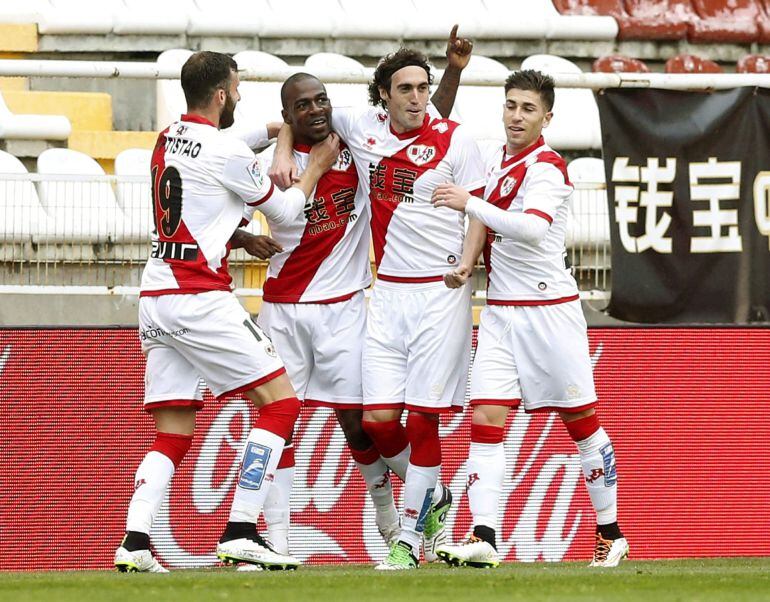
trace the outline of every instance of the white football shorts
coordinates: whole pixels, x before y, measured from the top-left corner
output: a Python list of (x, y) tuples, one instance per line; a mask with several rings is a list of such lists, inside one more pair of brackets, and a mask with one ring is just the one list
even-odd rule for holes
[(471, 405), (487, 404), (517, 406), (522, 402), (526, 411), (557, 411), (578, 412), (594, 406), (597, 399), (594, 384), (585, 322), (580, 300), (553, 305), (525, 306), (508, 306), (488, 305), (481, 311), (477, 347), (471, 374)]
[(211, 291), (203, 293), (140, 297), (139, 306), (139, 328), (142, 350), (146, 357), (145, 384), (145, 409), (162, 406), (183, 406), (202, 407), (201, 378), (217, 398), (233, 395), (259, 386), (285, 372), (284, 366), (268, 336), (260, 330), (232, 293), (224, 291)]
[(366, 307), (364, 291), (359, 291), (349, 300), (327, 304), (297, 304), (264, 302), (257, 321), (261, 328), (269, 335), (285, 364), (287, 372), (299, 399), (311, 406), (322, 406), (340, 409), (360, 409), (362, 405), (362, 391), (361, 372), (363, 343), (366, 327)]
[(441, 282), (423, 283), (394, 283), (377, 280), (370, 299), (363, 359), (364, 410), (405, 408), (430, 413), (439, 413), (451, 410), (462, 411), (466, 392), (471, 349), (472, 320), (470, 299), (471, 287), (465, 286), (458, 289), (449, 289)]

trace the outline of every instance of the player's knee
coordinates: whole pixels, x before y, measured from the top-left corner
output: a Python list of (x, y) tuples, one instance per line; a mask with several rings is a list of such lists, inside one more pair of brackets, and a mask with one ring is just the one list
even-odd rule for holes
[(407, 436), (412, 449), (410, 460), (412, 464), (420, 466), (435, 466), (441, 464), (441, 450), (438, 427), (439, 427), (438, 415), (433, 415), (416, 412), (410, 412), (406, 425)]
[(286, 440), (290, 440), (293, 432), (294, 425), (299, 416), (301, 405), (299, 401), (295, 396), (290, 398), (282, 399), (269, 403), (261, 407), (259, 411), (259, 417), (255, 424), (255, 428), (262, 428), (276, 434)]
[(359, 410), (337, 410), (336, 415), (341, 428), (349, 445), (355, 449), (368, 449), (372, 444), (372, 440), (365, 430), (362, 424), (362, 412)]
[(186, 435), (161, 432), (157, 432), (155, 441), (149, 451), (157, 451), (169, 458), (173, 463), (175, 467), (178, 467), (182, 460), (190, 449), (194, 435)]

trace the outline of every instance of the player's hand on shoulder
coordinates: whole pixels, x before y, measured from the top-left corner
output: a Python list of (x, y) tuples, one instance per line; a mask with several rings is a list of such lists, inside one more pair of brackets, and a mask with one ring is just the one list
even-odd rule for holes
[(268, 236), (261, 235), (249, 236), (244, 242), (243, 249), (250, 255), (262, 259), (268, 259), (277, 253), (283, 250), (282, 246), (273, 239)]
[(451, 289), (459, 288), (465, 285), (468, 281), (472, 274), (472, 267), (462, 265), (444, 275), (444, 282), (447, 287)]
[(315, 144), (311, 149), (310, 156), (311, 162), (315, 162), (318, 167), (325, 171), (332, 167), (335, 163), (339, 155), (340, 145), (340, 140), (338, 135), (334, 133), (330, 133), (325, 140)]
[(465, 211), (467, 202), (471, 195), (468, 191), (454, 184), (448, 183), (444, 183), (437, 186), (433, 192), (431, 201), (435, 207), (447, 207), (459, 211)]
[(457, 37), (458, 25), (455, 24), (450, 33), (447, 45), (446, 54), (448, 66), (462, 70), (468, 65), (472, 52), (473, 46), (473, 42), (466, 38)]

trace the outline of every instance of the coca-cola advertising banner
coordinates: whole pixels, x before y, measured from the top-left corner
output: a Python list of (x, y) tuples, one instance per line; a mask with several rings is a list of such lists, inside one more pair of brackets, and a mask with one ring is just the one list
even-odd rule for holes
[(770, 89), (746, 87), (719, 91), (680, 91), (653, 89), (610, 89), (596, 95), (601, 117), (602, 142), (609, 202), (612, 262), (612, 294), (608, 312), (623, 321), (657, 323), (737, 323), (770, 322), (770, 116)]
[[(619, 520), (636, 559), (770, 554), (770, 461), (770, 386), (770, 331), (761, 329), (676, 328), (611, 328), (590, 330), (590, 344), (600, 398), (599, 417), (615, 443), (619, 479)], [(107, 569), (122, 535), (134, 472), (154, 437), (150, 419), (141, 409), (143, 362), (135, 329), (0, 329), (0, 569)], [(592, 552), (594, 517), (574, 446), (556, 416), (518, 412), (511, 416), (506, 435), (507, 466), (498, 539), (501, 556), (510, 561), (587, 560)], [(305, 563), (375, 562), (387, 552), (374, 526), (374, 510), (331, 412), (305, 407), (296, 431), (297, 465), (292, 503), (291, 551)], [(214, 565), (214, 547), (227, 519), (238, 467), (238, 452), (254, 418), (254, 408), (240, 399), (217, 403), (209, 397), (199, 417), (193, 446), (173, 480), (171, 492), (153, 528), (152, 539), (162, 563), (172, 568)], [(463, 539), (471, 524), (464, 487), (471, 415), (467, 412), (443, 420), (443, 480), (452, 488), (456, 502), (448, 519), (452, 539)]]

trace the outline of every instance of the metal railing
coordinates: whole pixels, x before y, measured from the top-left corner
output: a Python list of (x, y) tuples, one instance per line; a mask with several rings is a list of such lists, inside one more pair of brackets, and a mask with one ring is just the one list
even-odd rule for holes
[[(47, 175), (31, 174), (0, 174), (0, 285), (108, 286), (138, 286), (144, 264), (148, 256), (150, 235), (153, 229), (149, 176), (111, 176)], [(569, 225), (568, 254), (581, 290), (608, 291), (610, 267), (608, 224), (606, 214), (606, 192), (602, 183), (576, 185), (575, 197), (582, 197), (575, 205), (581, 207), (582, 214), (574, 215)], [(265, 272), (265, 264), (236, 249), (228, 259), (237, 288), (261, 288)], [(260, 216), (247, 229), (254, 234), (267, 233), (266, 222)]]

